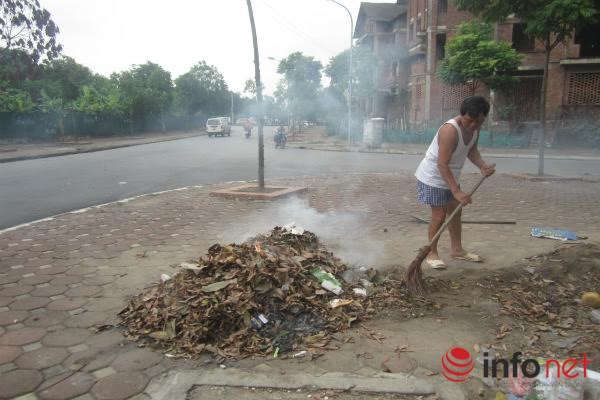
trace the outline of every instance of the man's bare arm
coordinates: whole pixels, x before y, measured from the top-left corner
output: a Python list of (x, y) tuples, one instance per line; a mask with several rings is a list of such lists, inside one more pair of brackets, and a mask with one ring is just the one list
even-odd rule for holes
[(488, 176), (492, 175), (495, 171), (495, 167), (492, 165), (486, 163), (482, 158), (477, 146), (479, 137), (478, 136), (475, 143), (468, 153), (468, 157), (471, 162), (479, 168), (482, 174)]
[(458, 144), (458, 133), (454, 127), (449, 124), (445, 124), (440, 130), (438, 136), (438, 161), (437, 165), (442, 177), (450, 189), (453, 193), (460, 190), (458, 184), (453, 175), (449, 166), (449, 163), (454, 152)]

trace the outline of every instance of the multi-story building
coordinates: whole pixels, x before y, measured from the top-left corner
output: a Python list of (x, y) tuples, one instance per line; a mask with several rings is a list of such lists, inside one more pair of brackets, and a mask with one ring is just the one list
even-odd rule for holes
[(369, 47), (379, 62), (374, 76), (376, 91), (373, 96), (359, 98), (357, 102), (362, 115), (366, 117), (384, 117), (391, 128), (404, 128), (407, 120), (408, 102), (406, 98), (408, 81), (408, 75), (406, 59), (406, 13), (407, 9), (403, 0), (396, 3), (361, 3), (354, 33), (358, 45)]
[[(467, 13), (458, 11), (452, 0), (398, 0), (396, 4), (362, 3), (354, 33), (358, 45), (369, 45), (379, 60), (377, 75), (377, 93), (369, 99), (359, 99), (365, 116), (385, 117), (391, 128), (408, 126), (413, 130), (437, 127), (442, 121), (455, 115), (463, 98), (471, 94), (473, 89), (469, 85), (451, 86), (441, 83), (438, 74), (441, 62), (445, 55), (445, 45), (456, 32), (458, 24), (473, 17)], [(546, 116), (551, 123), (583, 115), (600, 117), (600, 26), (596, 26), (579, 33), (565, 43), (559, 45), (551, 52), (547, 93)], [(495, 39), (511, 42), (514, 48), (524, 56), (517, 75), (520, 82), (509, 95), (494, 94), (484, 87), (477, 90), (492, 99), (493, 107), (491, 118), (494, 124), (509, 118), (513, 121), (534, 121), (538, 119), (542, 76), (545, 53), (544, 48), (525, 34), (526, 21), (511, 19), (495, 25)]]

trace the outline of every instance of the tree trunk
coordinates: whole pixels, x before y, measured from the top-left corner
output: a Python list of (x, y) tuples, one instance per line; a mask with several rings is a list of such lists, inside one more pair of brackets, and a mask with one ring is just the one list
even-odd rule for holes
[(544, 65), (540, 103), (540, 130), (538, 148), (538, 176), (544, 176), (544, 154), (546, 138), (546, 108), (547, 86), (549, 68), (550, 54), (552, 49), (549, 45), (550, 38), (548, 36), (546, 43), (545, 60)]
[(164, 113), (162, 109), (160, 111), (160, 115), (162, 131), (164, 133), (166, 133), (166, 127), (164, 119)]
[(265, 185), (264, 178), (264, 153), (263, 130), (263, 120), (264, 120), (262, 104), (262, 86), (260, 76), (259, 54), (258, 47), (257, 37), (252, 7), (251, 0), (246, 0), (248, 9), (251, 27), (253, 42), (255, 70), (255, 75), (256, 93), (258, 113), (258, 156), (259, 160), (258, 173), (258, 186), (260, 190), (264, 190)]
[(130, 126), (130, 136), (133, 136), (133, 112), (130, 112), (129, 118)]

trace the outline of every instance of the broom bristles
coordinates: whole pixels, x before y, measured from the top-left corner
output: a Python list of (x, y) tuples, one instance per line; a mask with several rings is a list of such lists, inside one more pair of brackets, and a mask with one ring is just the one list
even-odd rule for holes
[(411, 294), (420, 296), (424, 295), (425, 291), (424, 282), (423, 282), (421, 265), (431, 249), (429, 245), (428, 245), (421, 248), (416, 258), (410, 264), (406, 274), (406, 282), (408, 290)]

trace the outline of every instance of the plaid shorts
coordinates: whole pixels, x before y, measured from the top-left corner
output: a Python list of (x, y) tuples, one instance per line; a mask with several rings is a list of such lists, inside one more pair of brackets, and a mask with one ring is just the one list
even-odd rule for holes
[(447, 189), (430, 186), (418, 180), (417, 181), (417, 200), (419, 204), (428, 205), (436, 207), (440, 207), (446, 205), (452, 201), (453, 197), (451, 190)]

